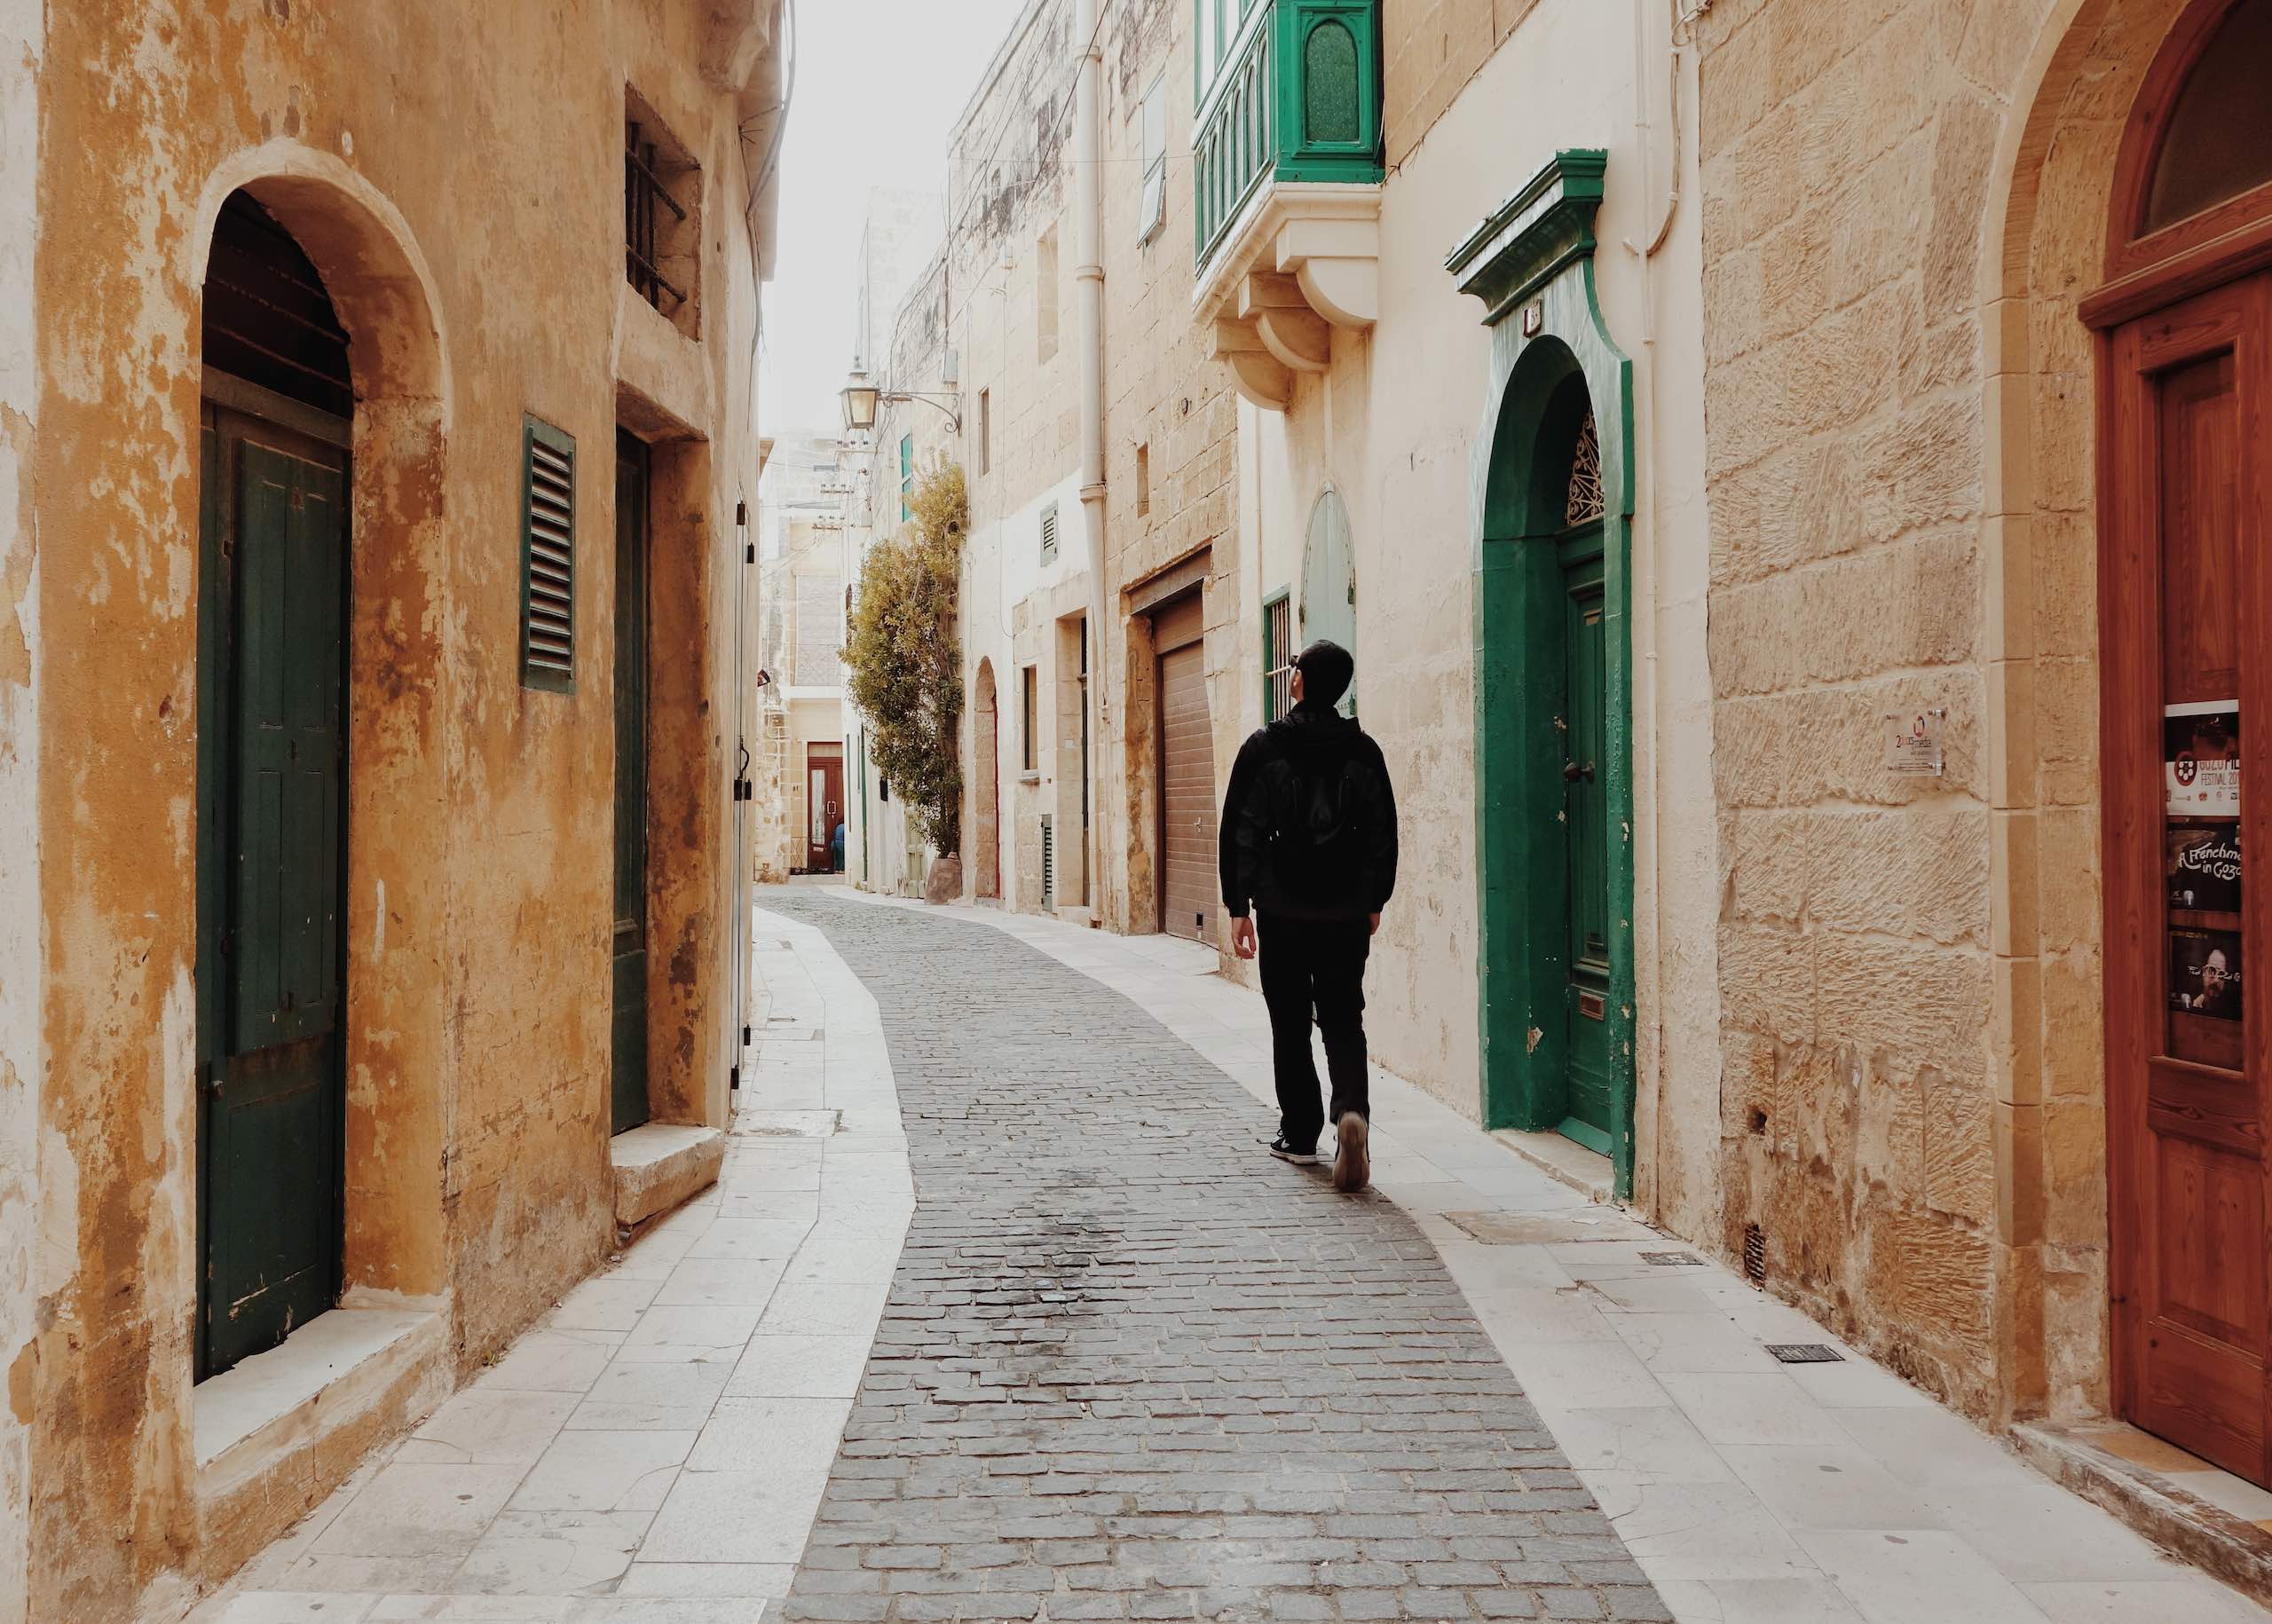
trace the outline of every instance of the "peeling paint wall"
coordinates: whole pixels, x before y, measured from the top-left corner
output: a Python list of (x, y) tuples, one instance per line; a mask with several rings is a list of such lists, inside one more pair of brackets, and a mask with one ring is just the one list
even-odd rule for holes
[[(753, 265), (741, 223), (750, 178), (720, 43), (730, 9), (679, 0), (327, 8), (281, 0), (117, 4), (48, 7), (38, 106), (37, 269), (20, 298), (21, 245), (0, 244), (0, 486), (33, 490), (43, 567), (30, 577), (19, 523), (0, 570), (22, 649), (42, 650), (36, 710), (0, 624), (0, 800), (11, 840), (36, 826), (42, 866), (0, 850), (0, 885), (39, 896), (0, 926), (1, 1059), (26, 1077), (0, 1085), (0, 1336), (21, 1323), (10, 1292), (36, 1292), (36, 1335), (12, 1368), (15, 1415), (31, 1415), (30, 1607), (36, 1617), (125, 1619), (173, 1606), (319, 1498), (352, 1459), (327, 1459), (210, 1525), (191, 1443), (196, 1225), (194, 1049), (198, 332), (204, 244), (223, 195), (247, 183), (301, 239), (349, 327), (358, 394), (350, 676), (347, 1272), (351, 1289), (404, 1294), (446, 1313), (460, 1371), (471, 1368), (603, 1257), (613, 1237), (607, 1143), (614, 429), (620, 419), (659, 442), (654, 531), (672, 662), (651, 683), (659, 826), (652, 832), (656, 1116), (722, 1123), (731, 1051), (730, 790), (738, 715), (733, 502), (754, 486)], [(540, 693), (518, 682), (520, 433), (525, 412), (572, 433), (580, 449), (577, 690)], [(627, 84), (662, 116), (702, 169), (699, 343), (624, 288), (620, 143)], [(0, 186), (29, 188), (28, 81), (40, 59), (39, 7), (12, 1), (0, 15)], [(12, 1265), (8, 1185), (37, 1077), (39, 1249), (28, 1270)], [(38, 760), (36, 818), (25, 806), (34, 737), (67, 741)], [(16, 461), (36, 421), (35, 484)], [(12, 1439), (0, 1430), (0, 1489), (10, 1485)]]
[(40, 901), (37, 532), (34, 445), (39, 406), (34, 292), (39, 75), (43, 47), (42, 0), (7, 0), (0, 5), (0, 1364), (7, 1376), (6, 1405), (0, 1408), (0, 1624), (20, 1624), (29, 1616), (28, 1506), (36, 1363), (41, 970)]

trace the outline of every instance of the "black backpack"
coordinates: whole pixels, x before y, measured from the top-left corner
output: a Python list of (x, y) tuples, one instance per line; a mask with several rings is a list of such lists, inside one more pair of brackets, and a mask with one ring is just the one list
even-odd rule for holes
[(1297, 899), (1319, 899), (1345, 884), (1360, 862), (1361, 852), (1349, 781), (1354, 759), (1352, 752), (1318, 752), (1287, 754), (1290, 782), (1282, 802), (1274, 796), (1274, 824), (1269, 836), (1269, 855), (1273, 872), (1281, 887)]

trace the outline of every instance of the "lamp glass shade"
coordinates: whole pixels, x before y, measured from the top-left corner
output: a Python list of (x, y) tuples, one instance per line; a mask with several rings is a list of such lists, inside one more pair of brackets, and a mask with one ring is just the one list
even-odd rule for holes
[(877, 419), (880, 391), (878, 388), (862, 380), (855, 380), (840, 391), (845, 428), (849, 431), (866, 432), (873, 430)]

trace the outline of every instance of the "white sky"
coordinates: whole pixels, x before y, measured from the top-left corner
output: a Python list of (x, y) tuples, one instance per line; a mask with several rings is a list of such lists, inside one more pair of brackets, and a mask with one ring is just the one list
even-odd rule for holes
[(761, 431), (770, 436), (801, 429), (833, 430), (841, 422), (838, 400), (852, 353), (856, 316), (854, 268), (869, 189), (883, 184), (945, 192), (947, 135), (1022, 7), (1023, 0), (796, 0), (797, 76), (784, 147), (776, 274), (767, 291), (761, 378)]

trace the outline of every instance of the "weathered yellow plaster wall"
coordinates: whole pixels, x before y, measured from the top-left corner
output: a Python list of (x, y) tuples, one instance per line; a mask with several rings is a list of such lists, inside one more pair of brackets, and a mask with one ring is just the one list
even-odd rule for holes
[[(612, 458), (622, 271), (619, 144), (627, 78), (669, 120), (706, 166), (705, 344), (655, 391), (706, 418), (683, 426), (711, 438), (656, 534), (678, 551), (686, 690), (654, 729), (680, 809), (655, 835), (659, 956), (676, 1021), (658, 1060), (659, 1116), (722, 1121), (727, 1052), (728, 866), (718, 862), (733, 697), (716, 686), (733, 630), (732, 573), (706, 561), (754, 452), (746, 370), (755, 291), (740, 224), (746, 182), (730, 92), (702, 76), (719, 43), (708, 7), (648, 1), (330, 9), (267, 0), (210, 5), (91, 4), (50, 9), (40, 105), (36, 623), (45, 629), (37, 729), (64, 744), (40, 764), (43, 968), (37, 1331), (13, 1364), (17, 1415), (33, 1415), (29, 1534), (35, 1617), (125, 1619), (232, 1564), (330, 1484), (322, 1472), (221, 1536), (201, 1526), (190, 1434), (194, 1228), (193, 976), (198, 331), (203, 235), (233, 176), (271, 200), (324, 272), (351, 335), (359, 393), (350, 832), (350, 1282), (444, 1304), (462, 1368), (503, 1342), (601, 1257), (611, 1240), (606, 1102), (611, 716)], [(569, 697), (517, 684), (517, 485), (524, 411), (572, 431), (580, 446), (579, 690)]]

